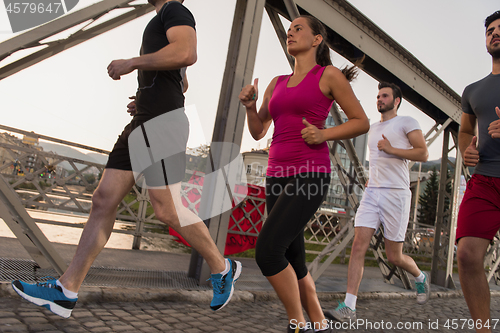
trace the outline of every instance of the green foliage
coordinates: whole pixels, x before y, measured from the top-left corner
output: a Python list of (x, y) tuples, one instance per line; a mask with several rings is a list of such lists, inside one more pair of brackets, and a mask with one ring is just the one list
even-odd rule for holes
[[(438, 201), (439, 185), (439, 181), (438, 174), (435, 167), (433, 167), (429, 180), (426, 182), (426, 186), (423, 194), (419, 198), (419, 202), (420, 206), (418, 210), (418, 222), (421, 223), (431, 225), (435, 225), (436, 219)], [(447, 211), (450, 206), (450, 201), (448, 197), (445, 197), (444, 206), (444, 210)], [(446, 185), (446, 190), (449, 195), (452, 191), (450, 181)], [(447, 170), (448, 178), (450, 177), (450, 172), (451, 171)]]
[(96, 180), (96, 178), (94, 174), (90, 173), (83, 175), (86, 181), (90, 184), (94, 184)]
[(189, 170), (205, 172), (206, 170), (206, 166), (210, 149), (209, 145), (202, 144), (202, 145), (194, 149), (194, 155), (188, 155), (186, 156), (187, 160), (187, 164), (186, 168)]

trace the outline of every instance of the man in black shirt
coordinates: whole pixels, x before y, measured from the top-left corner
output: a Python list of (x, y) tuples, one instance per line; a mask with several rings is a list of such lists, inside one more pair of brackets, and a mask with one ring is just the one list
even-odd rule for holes
[[(140, 173), (144, 173), (151, 201), (156, 217), (177, 231), (185, 239), (205, 258), (212, 272), (211, 280), (214, 288), (214, 297), (211, 303), (212, 310), (219, 310), (229, 302), (234, 288), (234, 284), (241, 272), (241, 266), (239, 262), (223, 258), (212, 239), (205, 224), (195, 215), (186, 210), (179, 201), (180, 182), (184, 174), (188, 124), (184, 111), (184, 91), (186, 87), (185, 68), (195, 63), (197, 59), (195, 21), (189, 10), (182, 5), (183, 0), (148, 0), (156, 9), (157, 14), (149, 23), (144, 32), (140, 56), (129, 59), (113, 60), (108, 67), (108, 75), (118, 81), (122, 76), (138, 70), (138, 90), (128, 108), (133, 118), (119, 137), (112, 151), (98, 187), (92, 198), (92, 208), (74, 257), (66, 272), (58, 279), (36, 284), (29, 284), (14, 280), (12, 284), (18, 294), (35, 304), (45, 306), (57, 315), (68, 318), (77, 301), (77, 293), (91, 265), (110, 237), (115, 220), (117, 206), (130, 191)], [(161, 136), (148, 132), (150, 128), (160, 130)], [(166, 142), (158, 142), (159, 137), (166, 138)], [(135, 168), (137, 163), (144, 164), (139, 169)], [(158, 156), (158, 147), (164, 156)], [(152, 159), (143, 159), (144, 153)], [(168, 147), (166, 154), (164, 146)]]

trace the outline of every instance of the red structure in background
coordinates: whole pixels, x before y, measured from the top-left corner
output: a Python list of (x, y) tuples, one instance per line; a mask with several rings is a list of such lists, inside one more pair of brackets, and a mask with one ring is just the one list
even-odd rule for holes
[[(246, 197), (240, 202), (233, 202), (233, 208), (228, 227), (228, 231), (224, 255), (230, 255), (242, 252), (256, 247), (257, 236), (262, 227), (265, 210), (265, 191), (264, 187), (249, 184), (246, 186), (236, 185), (233, 194), (236, 200), (242, 198), (237, 194), (245, 195), (243, 194), (248, 193)], [(193, 188), (186, 193), (188, 200), (182, 198), (183, 205), (189, 208), (189, 202), (194, 203), (195, 210), (198, 212), (201, 200), (201, 191), (196, 188)], [(203, 187), (204, 173), (195, 172), (188, 182)], [(170, 235), (177, 237), (177, 241), (187, 246), (191, 246), (176, 231), (171, 228), (169, 230)], [(256, 235), (252, 236), (242, 235), (234, 232), (249, 232)], [(259, 198), (263, 200), (253, 200)]]

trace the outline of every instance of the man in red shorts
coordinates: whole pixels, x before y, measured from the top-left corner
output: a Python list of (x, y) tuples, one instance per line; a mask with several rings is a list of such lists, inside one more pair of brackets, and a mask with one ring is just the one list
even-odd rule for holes
[[(458, 249), (457, 254), (460, 282), (472, 319), (476, 322), (476, 332), (491, 332), (490, 309), (490, 292), (483, 265), (485, 253), (490, 243), (500, 228), (500, 48), (500, 11), (496, 11), (485, 20), (486, 34), (486, 45), (488, 53), (492, 56), (492, 72), (484, 78), (466, 87), (462, 96), (462, 106), (463, 112), (459, 134), (459, 146), (466, 166), (475, 167), (474, 173), (468, 184), (458, 215), (457, 237)], [(475, 133), (476, 122), (478, 126), (478, 134)]]

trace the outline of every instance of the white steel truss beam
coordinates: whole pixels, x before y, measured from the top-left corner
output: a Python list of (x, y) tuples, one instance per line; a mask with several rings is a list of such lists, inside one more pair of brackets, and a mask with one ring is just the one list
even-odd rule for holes
[[(0, 67), (0, 80), (5, 78), (54, 55), (117, 27), (154, 10), (154, 7), (148, 4), (134, 5), (128, 5), (134, 0), (104, 0), (95, 4), (64, 16), (21, 34), (0, 44), (0, 62), (18, 51), (42, 46), (45, 47), (32, 53), (22, 58), (4, 66)], [(45, 42), (42, 41), (57, 34), (89, 20), (89, 24), (69, 36), (69, 37), (55, 41)], [(128, 7), (130, 10), (116, 17), (98, 24), (88, 29), (84, 30), (85, 27), (96, 22), (100, 18), (112, 11), (118, 9), (127, 9)]]

